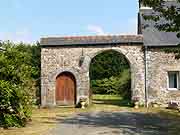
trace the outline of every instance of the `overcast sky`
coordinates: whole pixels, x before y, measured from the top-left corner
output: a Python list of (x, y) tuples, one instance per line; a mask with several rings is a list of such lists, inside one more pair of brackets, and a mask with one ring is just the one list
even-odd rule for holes
[(65, 36), (88, 35), (93, 35), (116, 34), (136, 34), (137, 24), (138, 3), (137, 0), (1, 0), (0, 9), (0, 40), (11, 40), (17, 42), (21, 41), (29, 43), (39, 41), (40, 38), (46, 36)]

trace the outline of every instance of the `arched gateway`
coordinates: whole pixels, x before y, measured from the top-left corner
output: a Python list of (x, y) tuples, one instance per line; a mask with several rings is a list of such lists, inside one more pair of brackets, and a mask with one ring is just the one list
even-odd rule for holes
[[(78, 103), (81, 97), (89, 99), (90, 90), (89, 73), (89, 68), (91, 60), (97, 55), (103, 52), (103, 51), (112, 50), (116, 51), (124, 55), (128, 61), (130, 65), (131, 71), (131, 83), (132, 99), (137, 99), (144, 103), (145, 101), (145, 67), (144, 60), (143, 43), (143, 39), (141, 35), (129, 35), (124, 36), (97, 36), (75, 37), (71, 37), (41, 38), (41, 45), (42, 48), (41, 53), (41, 85), (42, 87), (41, 92), (41, 96), (42, 106), (52, 106), (64, 104), (70, 105)], [(64, 80), (68, 80), (67, 82)]]

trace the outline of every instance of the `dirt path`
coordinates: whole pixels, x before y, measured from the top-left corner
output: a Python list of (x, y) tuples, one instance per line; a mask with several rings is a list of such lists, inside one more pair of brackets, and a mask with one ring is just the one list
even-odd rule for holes
[(70, 118), (68, 118), (64, 120), (58, 120), (60, 121), (56, 128), (53, 129), (48, 132), (47, 135), (169, 135), (168, 132), (167, 125), (169, 121), (167, 120), (169, 119), (164, 119), (160, 118), (155, 115), (153, 115), (142, 113), (122, 112), (115, 112), (111, 113), (107, 112), (92, 112), (90, 113), (81, 113), (74, 116)]

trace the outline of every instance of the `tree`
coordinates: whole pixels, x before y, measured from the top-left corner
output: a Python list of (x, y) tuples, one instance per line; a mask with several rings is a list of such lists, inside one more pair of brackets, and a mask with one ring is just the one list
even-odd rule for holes
[(148, 20), (152, 20), (156, 22), (160, 21), (162, 18), (166, 20), (160, 23), (156, 23), (155, 27), (159, 30), (161, 31), (170, 32), (175, 32), (177, 33), (177, 37), (180, 38), (180, 0), (169, 1), (165, 0), (140, 0), (140, 3), (145, 6), (150, 7), (153, 9), (154, 13), (152, 15), (144, 16), (144, 18)]
[(94, 57), (91, 62), (90, 69), (91, 88), (93, 93), (96, 94), (113, 94), (120, 95), (125, 99), (130, 99), (131, 96), (130, 85), (131, 87), (130, 66), (127, 60), (124, 55), (120, 53), (115, 51), (109, 50), (110, 51), (106, 51)]
[(91, 62), (90, 69), (90, 78), (93, 80), (98, 80), (106, 78), (110, 78), (111, 76), (115, 76), (122, 72), (124, 69), (128, 69), (129, 68), (129, 64), (127, 60), (124, 55), (118, 52), (114, 51), (106, 51), (102, 53), (93, 58)]

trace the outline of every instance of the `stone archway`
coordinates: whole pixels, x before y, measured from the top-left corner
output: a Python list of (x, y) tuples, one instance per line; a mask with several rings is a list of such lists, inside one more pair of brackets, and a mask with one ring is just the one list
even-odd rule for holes
[(131, 53), (127, 52), (129, 51), (121, 48), (109, 48), (111, 49), (107, 48), (108, 49), (104, 48), (102, 49), (101, 49), (94, 51), (94, 52), (87, 55), (85, 55), (84, 60), (82, 67), (83, 71), (86, 72), (87, 72), (88, 82), (88, 87), (90, 87), (90, 79), (89, 74), (90, 64), (93, 58), (102, 53), (106, 51), (114, 51), (118, 52), (123, 55), (124, 55), (124, 56), (128, 62), (129, 66), (130, 66), (131, 80), (131, 91), (132, 97), (130, 98), (135, 99), (133, 98), (137, 97), (137, 95), (138, 91), (134, 88), (136, 87), (135, 84), (136, 79), (135, 76), (136, 69), (133, 65), (133, 64), (135, 61), (134, 57), (129, 54)]
[[(67, 68), (63, 67), (65, 68), (59, 68), (50, 73), (49, 74), (47, 79), (46, 82), (48, 82), (48, 85), (43, 86), (44, 91), (41, 91), (41, 95), (46, 95), (42, 101), (44, 102), (40, 103), (44, 106), (54, 106), (58, 105), (56, 103), (56, 78), (61, 74), (65, 72), (67, 72), (73, 75), (76, 82), (76, 92), (75, 90), (76, 95), (75, 100), (76, 98), (76, 103), (74, 104), (77, 104), (79, 100), (79, 92), (81, 88), (80, 85), (81, 87), (81, 81), (79, 73), (79, 70), (75, 68)], [(40, 97), (43, 98), (43, 96)]]
[[(131, 87), (131, 69), (129, 60), (121, 53), (115, 49), (108, 49), (106, 50), (100, 51), (96, 53), (96, 55), (91, 58), (91, 61), (89, 66), (89, 70), (90, 90), (90, 96), (92, 101), (93, 97), (100, 97), (103, 95), (107, 97), (107, 98), (111, 96), (109, 95), (116, 95), (117, 98), (119, 95), (119, 101), (124, 99), (129, 100), (131, 99), (131, 95), (132, 91)], [(112, 87), (115, 86), (117, 87)], [(122, 81), (123, 79), (123, 83)]]
[(144, 52), (142, 51), (143, 43), (142, 36), (137, 35), (133, 36), (102, 36), (82, 37), (60, 38), (50, 38), (44, 39), (41, 43), (42, 47), (41, 54), (41, 96), (41, 102), (42, 106), (56, 106), (55, 95), (55, 86), (56, 78), (60, 73), (65, 72), (69, 72), (73, 74), (76, 80), (76, 89), (77, 93), (76, 98), (76, 105), (81, 97), (89, 99), (90, 80), (89, 77), (89, 67), (92, 59), (97, 55), (103, 52), (108, 50), (112, 50), (120, 53), (124, 55), (128, 61), (131, 69), (131, 83), (132, 99), (136, 99), (138, 98), (141, 102), (145, 103), (145, 73), (144, 56)]

